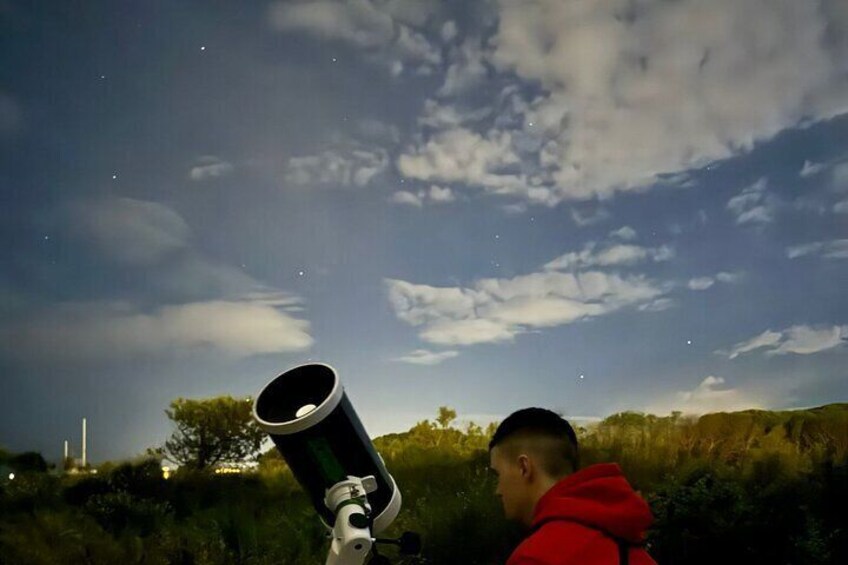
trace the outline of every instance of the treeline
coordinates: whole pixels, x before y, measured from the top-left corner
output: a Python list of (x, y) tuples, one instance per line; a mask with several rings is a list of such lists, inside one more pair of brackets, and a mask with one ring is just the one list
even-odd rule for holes
[[(721, 413), (688, 419), (677, 412), (665, 417), (635, 413), (616, 414), (594, 424), (578, 428), (583, 466), (602, 461), (618, 461), (630, 481), (650, 503), (656, 522), (648, 534), (648, 550), (662, 565), (712, 563), (720, 559), (760, 563), (813, 564), (848, 563), (848, 404), (835, 404), (807, 410)], [(196, 464), (202, 458), (185, 446), (198, 446), (204, 462), (215, 458), (188, 423), (210, 419), (200, 406), (182, 403), (184, 409), (170, 447), (189, 462), (167, 480), (160, 471), (165, 449), (150, 450), (150, 457), (132, 462), (103, 464), (96, 474), (62, 475), (41, 466), (18, 467), (13, 481), (0, 476), (0, 564), (80, 563), (291, 564), (323, 563), (328, 548), (321, 523), (275, 449), (263, 453), (256, 470), (236, 475), (214, 475), (214, 466)], [(407, 529), (419, 532), (424, 539), (423, 562), (434, 564), (502, 564), (524, 533), (515, 525), (504, 522), (488, 465), (488, 442), (496, 426), (455, 425), (456, 412), (443, 406), (433, 421), (423, 420), (406, 432), (379, 437), (373, 440), (404, 495), (403, 510), (384, 537), (395, 537)], [(243, 409), (228, 402), (218, 402), (229, 413), (227, 429), (238, 427)], [(7, 469), (16, 455), (0, 451), (0, 467)], [(236, 430), (252, 447), (254, 435)], [(245, 453), (230, 446), (230, 453)]]

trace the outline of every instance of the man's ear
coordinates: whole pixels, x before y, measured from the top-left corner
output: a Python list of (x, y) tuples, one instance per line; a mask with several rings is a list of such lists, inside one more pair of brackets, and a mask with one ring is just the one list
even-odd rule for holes
[(521, 476), (528, 479), (532, 477), (534, 471), (533, 466), (532, 460), (525, 454), (520, 454), (517, 461)]

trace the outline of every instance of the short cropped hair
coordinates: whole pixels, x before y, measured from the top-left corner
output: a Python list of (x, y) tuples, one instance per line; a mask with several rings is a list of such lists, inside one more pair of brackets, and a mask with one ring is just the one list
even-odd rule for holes
[(543, 408), (534, 407), (518, 410), (510, 415), (500, 423), (489, 444), (490, 451), (496, 446), (501, 445), (511, 453), (520, 448), (531, 448), (539, 456), (542, 469), (552, 477), (561, 477), (579, 469), (579, 451), (577, 437), (571, 425), (563, 418), (554, 412)]

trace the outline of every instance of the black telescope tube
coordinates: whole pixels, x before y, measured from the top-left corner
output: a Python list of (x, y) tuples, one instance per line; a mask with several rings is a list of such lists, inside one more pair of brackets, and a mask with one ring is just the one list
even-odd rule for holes
[(333, 528), (336, 514), (324, 504), (325, 491), (349, 475), (361, 478), (370, 475), (375, 477), (378, 487), (376, 491), (366, 496), (371, 507), (374, 533), (384, 529), (394, 520), (400, 508), (400, 492), (373, 445), (344, 391), (336, 371), (328, 365), (313, 362), (293, 368), (281, 374), (265, 386), (255, 400), (253, 412), (258, 425), (268, 433), (298, 481), (307, 492), (315, 509), (328, 527)]

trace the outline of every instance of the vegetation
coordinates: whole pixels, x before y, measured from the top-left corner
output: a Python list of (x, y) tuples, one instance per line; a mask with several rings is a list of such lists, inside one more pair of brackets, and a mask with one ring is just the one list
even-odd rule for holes
[(234, 399), (228, 395), (211, 399), (197, 400), (178, 398), (171, 403), (166, 415), (176, 426), (175, 432), (165, 443), (164, 447), (152, 451), (151, 455), (167, 459), (185, 467), (197, 470), (202, 470), (224, 463), (236, 463), (253, 458), (258, 454), (265, 436), (252, 418), (252, 403), (250, 399)]
[[(836, 404), (809, 410), (780, 412), (758, 411), (712, 414), (695, 419), (675, 414), (665, 417), (632, 413), (616, 414), (592, 426), (578, 429), (584, 465), (605, 461), (618, 461), (632, 483), (650, 502), (656, 521), (648, 536), (649, 551), (661, 565), (714, 563), (718, 559), (760, 563), (815, 564), (848, 563), (848, 404)], [(170, 479), (163, 478), (158, 457), (100, 466), (98, 474), (59, 475), (36, 464), (16, 472), (15, 480), (0, 480), (0, 564), (104, 563), (291, 564), (323, 563), (328, 548), (323, 529), (309, 502), (275, 450), (262, 454), (256, 471), (232, 476), (211, 473), (213, 457), (196, 455)], [(396, 537), (406, 530), (418, 531), (424, 539), (423, 562), (435, 564), (502, 564), (523, 535), (518, 526), (504, 522), (488, 467), (487, 445), (494, 428), (482, 429), (472, 423), (461, 430), (452, 425), (457, 413), (444, 407), (434, 422), (422, 421), (407, 432), (380, 437), (373, 441), (403, 492), (404, 504), (400, 516), (383, 537)], [(1, 450), (0, 466), (7, 467), (15, 455)]]

